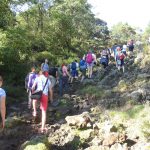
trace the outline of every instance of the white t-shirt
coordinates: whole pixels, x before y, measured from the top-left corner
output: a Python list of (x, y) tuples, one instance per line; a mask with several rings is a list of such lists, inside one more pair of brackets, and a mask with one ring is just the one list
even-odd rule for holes
[[(44, 88), (43, 95), (44, 93), (44, 95), (48, 95), (49, 89), (51, 85), (51, 82), (48, 78), (48, 82), (47, 79), (44, 75), (39, 75), (41, 76), (38, 76), (35, 80), (33, 85), (32, 88), (36, 86), (37, 86), (36, 90), (34, 92), (42, 91), (43, 89), (43, 88)], [(47, 82), (46, 86), (45, 85), (46, 81), (47, 81)], [(44, 87), (45, 86), (45, 89)]]

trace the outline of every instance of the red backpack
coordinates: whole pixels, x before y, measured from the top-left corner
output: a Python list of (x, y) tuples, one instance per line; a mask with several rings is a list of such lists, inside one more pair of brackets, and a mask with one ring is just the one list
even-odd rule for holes
[(86, 58), (86, 62), (89, 64), (92, 63), (93, 59), (92, 53), (88, 53)]
[(121, 61), (122, 60), (125, 58), (125, 57), (123, 53), (121, 53), (119, 57)]

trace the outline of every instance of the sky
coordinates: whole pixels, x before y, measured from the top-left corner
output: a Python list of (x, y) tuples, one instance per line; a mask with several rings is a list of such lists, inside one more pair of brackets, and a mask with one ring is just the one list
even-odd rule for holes
[(102, 19), (107, 22), (108, 26), (109, 27), (110, 27), (119, 22), (127, 23), (132, 26), (134, 27), (138, 27), (144, 30), (150, 22), (150, 0), (88, 0), (88, 1), (92, 6), (92, 10), (95, 15), (99, 18)]

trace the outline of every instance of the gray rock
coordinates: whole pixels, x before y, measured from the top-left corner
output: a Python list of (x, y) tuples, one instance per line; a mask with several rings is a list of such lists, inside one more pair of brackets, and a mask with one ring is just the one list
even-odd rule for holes
[(86, 128), (88, 123), (91, 123), (91, 120), (88, 112), (85, 112), (80, 115), (70, 116), (68, 116), (64, 119), (66, 120), (68, 125), (71, 126), (76, 126), (78, 128)]
[(95, 137), (89, 144), (92, 146), (100, 146), (102, 143), (102, 138), (98, 137)]
[(138, 143), (132, 146), (131, 149), (132, 150), (149, 150), (150, 148), (150, 143), (145, 143), (141, 142), (139, 143)]
[(110, 150), (128, 150), (127, 144), (122, 145), (119, 143), (115, 143), (115, 144), (111, 146)]
[(149, 79), (150, 78), (150, 74), (144, 73), (142, 74), (140, 74), (136, 77), (139, 79)]
[(136, 91), (134, 91), (130, 94), (127, 96), (136, 101), (140, 101), (142, 98), (142, 93), (138, 90)]
[(109, 150), (109, 147), (105, 147), (101, 145), (99, 146), (92, 146), (85, 149), (86, 150)]

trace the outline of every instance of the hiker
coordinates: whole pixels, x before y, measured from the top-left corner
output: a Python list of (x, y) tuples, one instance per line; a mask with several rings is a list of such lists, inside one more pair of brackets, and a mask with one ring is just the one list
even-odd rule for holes
[(78, 75), (79, 68), (79, 64), (77, 60), (75, 60), (76, 64), (77, 69), (76, 67), (77, 73), (76, 79), (77, 78), (78, 78), (79, 73)]
[(126, 56), (127, 56), (127, 52), (126, 54), (127, 49), (127, 45), (124, 44), (122, 49), (122, 53)]
[(45, 62), (41, 64), (41, 68), (42, 72), (49, 72), (49, 70), (48, 59), (45, 59)]
[(109, 55), (106, 49), (104, 49), (101, 53), (100, 63), (102, 64), (105, 69), (108, 65), (109, 61)]
[[(41, 128), (40, 130), (42, 134), (45, 130), (46, 131), (45, 125), (46, 123), (46, 113), (48, 105), (48, 94), (51, 93), (51, 83), (49, 79), (48, 78), (49, 75), (47, 71), (46, 70), (43, 74), (42, 71), (40, 71), (39, 74), (40, 75), (36, 78), (32, 87), (32, 90), (35, 92), (34, 90), (37, 85), (36, 91), (42, 91), (42, 93), (40, 99), (39, 98), (40, 103), (40, 107), (42, 115), (41, 116)], [(33, 99), (33, 104), (34, 102), (33, 107), (34, 111), (33, 112), (33, 116), (37, 117), (36, 116), (37, 114), (36, 107), (37, 99)]]
[(31, 109), (32, 105), (31, 93), (31, 89), (35, 79), (37, 76), (36, 72), (35, 71), (35, 67), (31, 67), (31, 71), (28, 75), (27, 87), (28, 97), (28, 108)]
[(63, 77), (62, 68), (63, 67), (58, 67), (57, 74), (57, 78), (59, 86), (59, 96), (61, 97), (62, 96), (63, 86), (62, 75)]
[(72, 83), (74, 78), (78, 78), (77, 65), (78, 65), (76, 60), (72, 62), (71, 65), (71, 83)]
[(81, 57), (79, 64), (80, 71), (82, 75), (81, 76), (81, 81), (79, 82), (81, 82), (85, 79), (86, 75), (86, 71), (87, 67), (86, 61), (82, 58)]
[(121, 67), (123, 70), (123, 74), (125, 70), (124, 67), (124, 60), (125, 56), (123, 52), (122, 52), (120, 47), (117, 47), (117, 53), (116, 60), (118, 69), (120, 72)]
[(6, 103), (5, 105), (6, 101), (5, 103), (6, 99), (6, 94), (3, 88), (1, 88), (3, 84), (3, 79), (1, 75), (0, 78), (0, 110), (2, 122), (2, 128), (3, 130), (5, 126), (5, 122), (6, 108)]
[(51, 67), (49, 70), (49, 78), (51, 82), (51, 88), (50, 99), (52, 105), (53, 103), (53, 98), (54, 88), (56, 84), (57, 72), (58, 69), (55, 67)]
[(62, 68), (62, 86), (66, 93), (66, 90), (67, 92), (69, 87), (68, 82), (68, 76), (70, 79), (70, 75), (68, 71), (67, 67), (65, 63), (63, 63)]
[(90, 50), (86, 56), (86, 60), (88, 72), (88, 78), (92, 78), (93, 70), (93, 56), (91, 51)]
[(127, 45), (128, 47), (130, 56), (134, 55), (133, 54), (134, 46), (134, 41), (132, 40), (130, 40)]
[(114, 57), (115, 59), (116, 57), (117, 49), (116, 49), (118, 46), (116, 42), (112, 47), (111, 49), (113, 53)]

